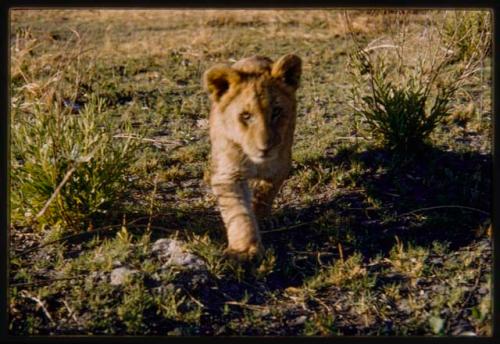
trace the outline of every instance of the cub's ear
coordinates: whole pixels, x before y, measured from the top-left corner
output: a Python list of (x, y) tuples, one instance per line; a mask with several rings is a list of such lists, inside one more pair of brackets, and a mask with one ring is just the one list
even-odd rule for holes
[(218, 101), (229, 88), (231, 84), (237, 83), (239, 80), (239, 76), (237, 72), (229, 66), (220, 64), (222, 65), (216, 65), (207, 70), (204, 74), (203, 81), (205, 88), (212, 97), (214, 101)]
[(274, 63), (272, 70), (272, 75), (273, 77), (282, 79), (282, 81), (295, 90), (299, 87), (301, 73), (302, 67), (302, 63), (301, 58), (293, 54), (288, 54), (283, 56), (279, 60)]

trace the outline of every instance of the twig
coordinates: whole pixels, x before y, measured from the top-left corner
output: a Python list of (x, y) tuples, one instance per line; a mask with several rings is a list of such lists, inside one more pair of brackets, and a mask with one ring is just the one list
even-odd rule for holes
[(320, 304), (322, 306), (330, 313), (332, 313), (332, 308), (330, 307), (324, 302), (319, 298), (315, 297), (314, 295), (310, 295), (310, 297)]
[(54, 322), (50, 314), (46, 308), (41, 300), (35, 297), (30, 295), (27, 291), (24, 290), (19, 294), (23, 297), (31, 300), (35, 302), (42, 310), (44, 314), (51, 323), (54, 324)]
[[(478, 275), (475, 280), (474, 286), (469, 291), (467, 297), (462, 304), (460, 308), (462, 308), (461, 309), (457, 317), (454, 317), (459, 320), (465, 311), (467, 309), (465, 308), (474, 294), (475, 291), (479, 285), (480, 280), (482, 276), (482, 267), (480, 264)], [(449, 331), (451, 326), (451, 322), (449, 321), (448, 320), (446, 329), (447, 333)]]
[[(56, 243), (63, 242), (75, 238), (82, 236), (92, 235), (101, 232), (115, 228), (119, 228), (122, 227), (122, 224), (118, 224), (116, 225), (111, 225), (100, 227), (88, 232), (85, 232), (69, 235), (62, 238), (44, 243), (39, 245), (35, 247), (29, 248), (19, 253), (18, 256), (22, 256), (28, 253)], [(139, 221), (150, 218), (148, 217), (141, 217), (134, 220), (126, 225), (131, 225)]]
[(154, 199), (157, 191), (158, 179), (158, 172), (155, 176), (154, 181), (154, 187), (151, 196), (149, 212), (149, 216), (147, 228), (147, 232), (150, 232), (152, 219), (154, 208)]
[(321, 252), (318, 251), (316, 255), (317, 261), (320, 267), (324, 266), (323, 262), (321, 260)]
[(399, 46), (398, 45), (386, 44), (381, 44), (381, 45), (370, 47), (369, 47), (363, 49), (364, 52), (368, 52), (374, 50), (382, 48), (399, 48)]
[(341, 244), (339, 241), (338, 246), (338, 248), (340, 259), (342, 263), (343, 264), (344, 264), (344, 260), (343, 249)]
[(144, 138), (138, 137), (140, 136), (132, 135), (117, 134), (112, 137), (114, 138), (122, 138), (140, 140), (140, 141), (149, 142), (160, 144), (172, 144), (183, 145), (183, 143), (184, 142), (165, 139), (157, 140), (159, 139)]
[(85, 156), (80, 158), (74, 162), (73, 166), (68, 170), (62, 180), (56, 188), (44, 206), (36, 216), (34, 220), (38, 220), (45, 212), (49, 206), (53, 201), (59, 194), (62, 188), (67, 182), (74, 172), (79, 164), (89, 162), (93, 157), (96, 152), (99, 148), (99, 146), (96, 146), (91, 153)]
[(265, 231), (262, 231), (259, 233), (263, 234), (267, 234), (271, 233), (278, 232), (286, 231), (296, 229), (305, 226), (310, 225), (315, 223), (317, 221), (310, 221), (312, 222), (308, 222), (300, 223), (295, 225), (284, 227), (279, 228), (277, 229)]
[[(369, 211), (367, 210), (374, 211), (378, 211), (384, 209), (386, 209), (386, 207), (346, 207), (348, 208), (344, 208), (344, 210), (352, 210)], [(395, 194), (390, 194), (391, 196)]]
[(268, 310), (269, 308), (270, 307), (256, 305), (248, 304), (240, 302), (234, 301), (226, 301), (225, 304), (238, 306), (243, 308), (247, 308), (253, 310)]
[(36, 214), (35, 220), (38, 220), (45, 213), (49, 206), (52, 202), (57, 196), (62, 188), (66, 183), (69, 179), (76, 169), (76, 166), (72, 166), (67, 172), (64, 177), (63, 179), (56, 188), (54, 192), (53, 192), (51, 196), (37, 215)]
[(292, 251), (287, 253), (290, 255), (293, 255), (294, 253), (298, 254), (311, 255), (317, 255), (318, 253), (322, 255), (334, 255), (336, 254), (331, 252), (325, 251), (312, 251), (314, 252), (308, 251)]
[(77, 275), (75, 276), (67, 277), (50, 279), (27, 283), (23, 283), (9, 284), (9, 287), (22, 287), (35, 286), (53, 282), (68, 280), (72, 280), (84, 278), (87, 276), (85, 275)]
[(63, 303), (68, 311), (68, 317), (70, 317), (78, 324), (79, 322), (74, 313), (74, 310), (71, 309), (66, 301), (67, 300), (62, 300)]
[(184, 288), (183, 287), (183, 291), (189, 296), (192, 301), (196, 303), (196, 304), (202, 308), (207, 308), (206, 306), (194, 297)]
[(333, 138), (336, 140), (355, 140), (353, 141), (360, 140), (367, 140), (371, 138), (368, 138), (360, 136), (353, 136), (341, 137), (340, 136)]
[(175, 232), (179, 232), (179, 230), (177, 229), (173, 229), (155, 225), (135, 225), (132, 227), (139, 228), (146, 228), (147, 231), (150, 231), (150, 229), (157, 230), (169, 233)]
[(95, 229), (89, 232), (84, 232), (66, 236), (62, 238), (44, 243), (39, 245), (35, 247), (29, 248), (19, 253), (18, 256), (23, 256), (28, 253), (32, 252), (47, 246), (61, 242), (67, 241), (67, 240), (79, 237), (93, 234), (108, 230), (114, 228), (118, 228), (122, 226), (121, 224), (119, 225), (111, 225)]
[(402, 217), (404, 216), (413, 214), (424, 211), (439, 209), (453, 208), (464, 209), (477, 212), (486, 215), (491, 215), (491, 214), (487, 212), (480, 209), (465, 206), (453, 205), (445, 205), (441, 206), (437, 206), (424, 208), (417, 209), (412, 211), (397, 215), (397, 217)]

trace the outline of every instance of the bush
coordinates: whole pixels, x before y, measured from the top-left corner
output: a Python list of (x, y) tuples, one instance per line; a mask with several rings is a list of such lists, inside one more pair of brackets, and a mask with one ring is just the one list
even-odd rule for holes
[(11, 141), (12, 152), (11, 169), (11, 207), (14, 220), (26, 220), (26, 217), (35, 218), (43, 223), (54, 223), (62, 220), (67, 226), (74, 227), (90, 224), (95, 216), (106, 214), (128, 188), (127, 170), (134, 160), (135, 152), (138, 146), (136, 140), (117, 138), (112, 137), (119, 131), (130, 132), (130, 126), (125, 122), (116, 126), (112, 124), (110, 114), (105, 110), (103, 101), (93, 97), (78, 114), (72, 114), (70, 108), (62, 106), (57, 100), (50, 107), (34, 106), (31, 114), (17, 112), (18, 107), (13, 107), (13, 119)]
[[(361, 116), (368, 125), (372, 135), (387, 148), (397, 152), (406, 154), (422, 146), (429, 135), (439, 122), (448, 115), (449, 106), (453, 90), (449, 88), (440, 88), (436, 96), (431, 100), (428, 91), (412, 79), (408, 80), (406, 85), (396, 86), (388, 77), (389, 70), (381, 60), (376, 66), (371, 64), (365, 54), (360, 50), (357, 57), (358, 68), (362, 68), (370, 74), (371, 94), (362, 96), (359, 101), (356, 116)], [(432, 101), (432, 106), (428, 106)]]
[[(463, 40), (456, 34), (463, 25), (462, 21), (443, 20), (442, 26), (436, 25), (436, 30), (429, 29), (424, 36), (408, 41), (405, 35), (405, 13), (401, 19), (395, 21), (403, 24), (392, 38), (383, 37), (372, 42), (363, 48), (360, 43), (356, 42), (358, 49), (350, 55), (348, 70), (351, 77), (350, 100), (358, 126), (363, 123), (370, 135), (386, 148), (405, 155), (414, 152), (425, 144), (433, 130), (448, 116), (452, 108), (456, 91), (472, 81), (473, 76), (479, 70), (488, 51), (488, 39), (483, 45), (475, 41), (465, 50)], [(482, 26), (487, 20), (478, 16)], [(455, 32), (449, 29), (454, 24)]]
[[(61, 229), (85, 227), (95, 222), (114, 208), (129, 186), (127, 171), (134, 161), (139, 141), (132, 139), (131, 126), (128, 119), (117, 120), (116, 111), (95, 93), (88, 92), (96, 74), (96, 59), (83, 50), (82, 36), (74, 30), (67, 30), (68, 41), (54, 41), (41, 39), (32, 34), (29, 28), (17, 29), (11, 48), (11, 135), (10, 204), (12, 221), (21, 225), (29, 225), (35, 222), (42, 224), (62, 224)], [(57, 55), (49, 52), (55, 44), (60, 44)]]

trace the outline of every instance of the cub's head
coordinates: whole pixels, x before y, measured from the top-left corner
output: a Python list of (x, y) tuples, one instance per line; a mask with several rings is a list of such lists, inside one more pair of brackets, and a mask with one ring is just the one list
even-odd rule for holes
[(252, 57), (241, 60), (231, 66), (225, 65), (217, 65), (204, 72), (204, 85), (210, 96), (212, 103), (212, 116), (216, 116), (214, 123), (217, 127), (217, 135), (223, 135), (232, 141), (240, 145), (244, 153), (253, 161), (257, 163), (276, 158), (282, 145), (291, 145), (296, 114), (296, 107), (295, 92), (298, 88), (301, 72), (301, 59), (297, 56), (289, 54), (282, 57), (275, 62), (265, 57)]

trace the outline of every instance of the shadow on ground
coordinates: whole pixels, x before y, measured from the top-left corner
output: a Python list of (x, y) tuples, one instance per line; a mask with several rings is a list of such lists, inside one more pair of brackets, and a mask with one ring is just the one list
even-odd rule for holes
[[(476, 231), (488, 221), (491, 204), (492, 159), (490, 155), (451, 152), (429, 147), (411, 159), (402, 160), (385, 150), (373, 149), (357, 152), (354, 148), (310, 162), (311, 166), (335, 167), (342, 164), (346, 170), (356, 163), (361, 174), (356, 177), (357, 184), (334, 192), (329, 196), (306, 206), (284, 206), (276, 212), (270, 221), (264, 221), (261, 227), (265, 247), (273, 249), (277, 259), (272, 273), (266, 277), (265, 287), (259, 283), (252, 285), (253, 275), (249, 274), (244, 283), (228, 283), (218, 286), (220, 290), (233, 299), (240, 299), (248, 291), (252, 291), (250, 302), (256, 304), (265, 302), (258, 289), (262, 287), (271, 291), (302, 285), (305, 279), (316, 274), (321, 267), (338, 259), (341, 251), (344, 257), (359, 251), (367, 261), (377, 255), (387, 255), (399, 239), (402, 243), (418, 246), (430, 246), (436, 241), (447, 244), (453, 251), (469, 244), (476, 238)], [(225, 242), (224, 227), (216, 208), (185, 209), (171, 207), (152, 219), (153, 239), (170, 236), (178, 229), (181, 236), (191, 233), (208, 233), (214, 242)], [(127, 219), (141, 233), (149, 222), (148, 214), (135, 214)], [(211, 297), (215, 303), (223, 302), (224, 297)], [(110, 231), (111, 236), (117, 231)]]
[(372, 149), (361, 152), (345, 151), (314, 162), (323, 166), (337, 166), (343, 163), (348, 169), (355, 161), (361, 168), (362, 174), (356, 179), (360, 182), (353, 188), (335, 194), (329, 198), (306, 207), (286, 207), (278, 211), (276, 215), (278, 222), (305, 223), (302, 228), (264, 233), (264, 244), (274, 248), (278, 256), (277, 271), (271, 278), (275, 288), (300, 285), (306, 277), (315, 273), (322, 265), (339, 257), (339, 243), (345, 257), (355, 251), (361, 252), (367, 260), (379, 254), (387, 255), (397, 241), (420, 246), (429, 246), (436, 241), (447, 244), (452, 251), (470, 244), (488, 221), (491, 207), (492, 160), (490, 155), (444, 151), (433, 147), (428, 147), (411, 159), (403, 160), (385, 150)]

